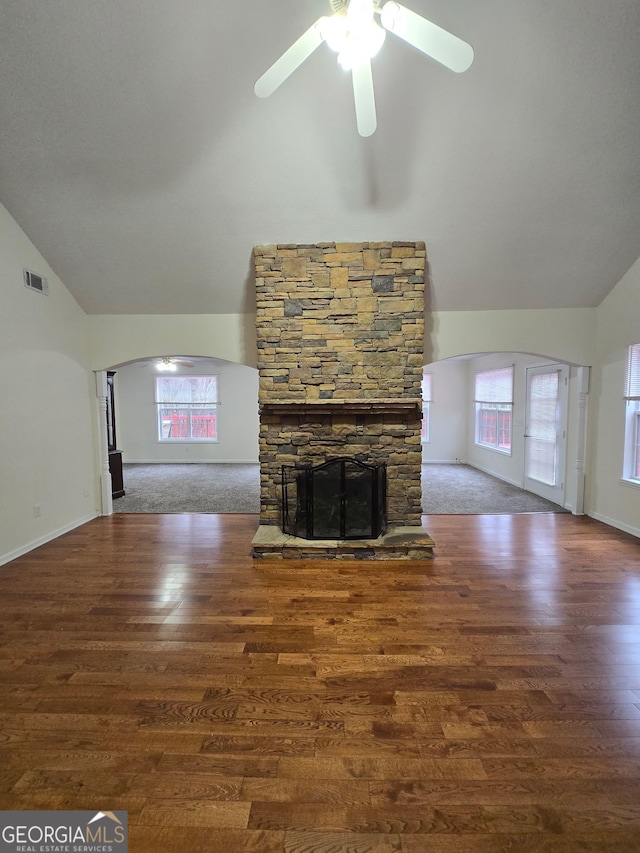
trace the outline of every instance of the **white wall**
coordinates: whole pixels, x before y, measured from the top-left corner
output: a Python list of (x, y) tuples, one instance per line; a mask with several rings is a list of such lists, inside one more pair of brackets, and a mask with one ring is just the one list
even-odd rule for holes
[(468, 384), (468, 364), (464, 361), (447, 360), (428, 365), (424, 371), (431, 374), (432, 400), (430, 407), (430, 440), (422, 445), (423, 455), (423, 462), (440, 463), (462, 461), (466, 461), (469, 411), (470, 402)]
[[(89, 370), (89, 350), (87, 317), (62, 283), (6, 210), (0, 204), (0, 565), (95, 516), (98, 497), (94, 462), (93, 409), (95, 402), (93, 375)], [(49, 296), (29, 291), (23, 284), (24, 266), (48, 278)], [(34, 506), (39, 508), (39, 517), (34, 516)]]
[(513, 352), (533, 354), (559, 362), (578, 365), (589, 365), (594, 364), (597, 309), (555, 309), (437, 312), (427, 318), (425, 325), (425, 364), (460, 355), (499, 352)]
[(586, 484), (586, 496), (588, 513), (599, 519), (640, 537), (640, 486), (622, 483), (624, 424), (625, 405), (622, 398), (626, 363), (627, 345), (640, 342), (640, 260), (638, 260), (598, 308), (597, 339), (597, 363), (593, 371), (590, 416), (590, 434)]
[(173, 355), (213, 357), (236, 363), (256, 367), (257, 353), (255, 314), (203, 315), (150, 315), (92, 315), (88, 317), (91, 343), (91, 365), (94, 370), (104, 370), (123, 363), (155, 356), (159, 357)]
[(156, 410), (154, 403), (154, 379), (158, 374), (153, 365), (131, 364), (117, 368), (115, 380), (118, 449), (123, 450), (123, 463), (192, 462), (258, 462), (258, 371), (254, 368), (217, 359), (207, 359), (195, 362), (194, 368), (181, 367), (173, 375), (218, 375), (219, 406), (217, 419), (219, 439), (217, 443), (194, 444), (186, 443), (165, 444), (157, 441)]

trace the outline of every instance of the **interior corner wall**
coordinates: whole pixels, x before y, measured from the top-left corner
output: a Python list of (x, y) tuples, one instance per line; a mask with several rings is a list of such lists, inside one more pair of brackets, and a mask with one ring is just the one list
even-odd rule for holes
[(154, 391), (155, 377), (159, 375), (153, 365), (133, 364), (117, 368), (115, 379), (116, 401), (116, 432), (118, 448), (123, 452), (123, 463), (258, 463), (258, 374), (257, 369), (220, 360), (197, 361), (193, 368), (182, 367), (170, 375), (217, 375), (220, 404), (217, 415), (219, 441), (215, 443), (163, 443), (158, 441)]
[(597, 309), (597, 359), (591, 377), (590, 409), (585, 490), (587, 513), (598, 519), (640, 537), (640, 486), (622, 482), (625, 408), (623, 393), (628, 345), (640, 342), (640, 258), (609, 294)]
[[(5, 208), (0, 205), (0, 396), (2, 411), (2, 432), (0, 442), (0, 565), (96, 516), (98, 496), (94, 455), (94, 417), (95, 390), (89, 366), (88, 318), (66, 288)], [(48, 296), (27, 289), (23, 283), (23, 267), (46, 277), (50, 286)]]
[(429, 429), (429, 441), (422, 444), (422, 463), (453, 463), (467, 460), (467, 443), (469, 412), (470, 405), (467, 362), (458, 361), (442, 361), (427, 366), (424, 371), (431, 374), (431, 384), (432, 402), (430, 406)]

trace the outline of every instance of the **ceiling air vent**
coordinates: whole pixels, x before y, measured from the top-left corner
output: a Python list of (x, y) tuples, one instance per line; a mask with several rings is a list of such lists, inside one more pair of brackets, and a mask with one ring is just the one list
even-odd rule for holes
[(25, 268), (24, 271), (24, 283), (26, 287), (43, 294), (48, 295), (48, 283), (47, 279), (41, 276), (36, 273)]

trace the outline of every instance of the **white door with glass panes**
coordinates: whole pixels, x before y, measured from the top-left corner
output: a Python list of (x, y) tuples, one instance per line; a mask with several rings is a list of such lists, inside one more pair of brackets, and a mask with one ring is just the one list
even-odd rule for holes
[(524, 489), (563, 506), (565, 487), (565, 457), (567, 421), (568, 369), (566, 365), (556, 364), (527, 369), (527, 388), (524, 455), (525, 459)]

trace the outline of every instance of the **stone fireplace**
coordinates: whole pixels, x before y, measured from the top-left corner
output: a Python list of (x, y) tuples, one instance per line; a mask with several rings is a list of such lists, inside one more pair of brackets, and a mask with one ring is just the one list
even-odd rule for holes
[[(257, 301), (257, 335), (259, 382), (261, 502), (260, 526), (252, 547), (255, 557), (431, 558), (434, 544), (421, 525), (421, 385), (423, 364), (425, 247), (423, 242), (371, 242), (264, 246), (254, 248)], [(373, 540), (303, 541), (282, 531), (283, 468), (316, 466), (339, 457), (350, 457), (363, 464), (386, 467), (386, 533)]]

